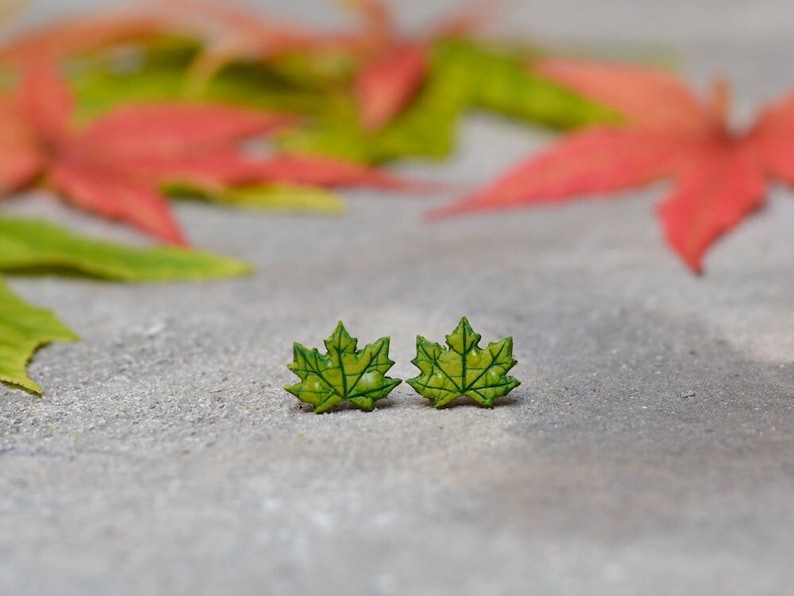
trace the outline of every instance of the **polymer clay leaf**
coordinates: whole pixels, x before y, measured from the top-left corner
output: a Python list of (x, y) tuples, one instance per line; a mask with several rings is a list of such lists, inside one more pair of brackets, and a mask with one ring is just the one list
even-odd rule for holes
[(269, 133), (294, 123), (294, 117), (221, 105), (177, 103), (173, 102), (121, 107), (92, 122), (84, 129), (77, 129), (72, 122), (73, 104), (72, 94), (59, 74), (46, 62), (36, 62), (27, 69), (17, 96), (3, 99), (5, 108), (0, 117), (0, 147), (14, 157), (10, 166), (0, 167), (0, 193), (8, 193), (28, 184), (41, 176), (67, 200), (76, 206), (111, 219), (126, 221), (166, 242), (187, 244), (159, 188), (165, 182), (184, 182), (203, 187), (218, 188), (225, 186), (230, 172), (247, 165), (250, 160), (238, 150), (239, 141), (257, 134)]
[(74, 341), (79, 338), (50, 311), (27, 303), (12, 292), (0, 275), (0, 381), (19, 387), (36, 394), (41, 394), (42, 388), (28, 376), (26, 369), (27, 363), (38, 348), (54, 341)]
[(0, 272), (69, 271), (104, 279), (132, 282), (178, 280), (203, 280), (244, 275), (251, 272), (250, 266), (242, 262), (199, 251), (190, 251), (175, 247), (134, 248), (78, 236), (59, 226), (44, 221), (2, 217), (0, 221)]
[(794, 100), (787, 99), (764, 110), (749, 131), (733, 131), (728, 124), (728, 88), (722, 81), (715, 81), (710, 99), (699, 100), (680, 79), (664, 72), (648, 68), (609, 63), (545, 59), (534, 66), (538, 72), (593, 99), (611, 105), (626, 118), (623, 125), (601, 126), (568, 135), (555, 145), (525, 161), (488, 186), (457, 203), (434, 211), (429, 216), (436, 218), (478, 210), (492, 210), (577, 199), (581, 194), (612, 192), (643, 185), (662, 178), (672, 179), (673, 190), (660, 206), (659, 213), (668, 243), (694, 272), (701, 273), (704, 254), (717, 238), (733, 228), (763, 204), (768, 177), (794, 184), (790, 158), (794, 153)]
[(326, 354), (322, 354), (316, 349), (309, 349), (296, 342), (293, 349), (295, 361), (287, 367), (301, 379), (300, 383), (284, 387), (301, 401), (313, 405), (315, 414), (325, 412), (342, 401), (349, 401), (362, 410), (371, 411), (377, 401), (386, 397), (402, 381), (384, 375), (395, 364), (388, 356), (390, 338), (385, 337), (365, 346), (361, 350), (357, 350), (357, 340), (351, 337), (340, 320), (332, 335), (325, 340)]
[(436, 408), (444, 407), (459, 397), (467, 396), (483, 407), (493, 407), (495, 398), (504, 396), (521, 383), (506, 373), (518, 362), (512, 358), (512, 336), (489, 344), (484, 350), (478, 346), (481, 336), (473, 331), (466, 317), (463, 317), (453, 332), (445, 337), (448, 348), (417, 335), (417, 356), (411, 362), (420, 369), (421, 375), (406, 380), (419, 394), (430, 400)]

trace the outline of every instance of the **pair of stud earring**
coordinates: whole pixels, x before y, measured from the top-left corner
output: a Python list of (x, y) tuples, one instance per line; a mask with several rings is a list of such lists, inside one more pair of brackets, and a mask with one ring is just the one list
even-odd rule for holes
[[(420, 374), (405, 381), (437, 409), (446, 406), (459, 397), (469, 397), (482, 407), (493, 407), (495, 399), (504, 396), (521, 383), (506, 373), (518, 362), (512, 357), (513, 337), (490, 343), (484, 349), (478, 346), (481, 336), (474, 331), (466, 317), (462, 317), (459, 324), (446, 338), (446, 346), (430, 341), (419, 335), (416, 342), (417, 353), (412, 363), (419, 368)], [(390, 337), (384, 337), (358, 350), (356, 338), (351, 337), (340, 320), (332, 335), (325, 340), (326, 354), (322, 354), (316, 349), (310, 349), (296, 342), (293, 349), (294, 361), (287, 367), (300, 378), (301, 383), (285, 386), (286, 390), (301, 401), (313, 405), (315, 414), (325, 412), (341, 402), (346, 401), (365, 411), (371, 411), (378, 400), (385, 398), (403, 380), (386, 376), (386, 372), (395, 364), (388, 356)]]

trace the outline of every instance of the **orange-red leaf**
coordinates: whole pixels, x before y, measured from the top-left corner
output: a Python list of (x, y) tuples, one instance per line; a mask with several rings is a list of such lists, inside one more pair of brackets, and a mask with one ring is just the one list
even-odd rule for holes
[(129, 222), (143, 231), (168, 242), (179, 245), (186, 245), (186, 240), (172, 216), (165, 199), (159, 192), (144, 184), (140, 184), (126, 178), (120, 173), (107, 170), (95, 170), (83, 164), (61, 161), (52, 165), (49, 177), (54, 187), (66, 195), (72, 203), (88, 211), (100, 214), (107, 218)]
[(548, 58), (534, 61), (531, 66), (534, 71), (580, 93), (614, 108), (626, 116), (629, 124), (639, 127), (688, 132), (701, 130), (707, 118), (707, 109), (682, 81), (667, 72), (619, 63), (556, 58)]
[(164, 182), (177, 181), (214, 189), (225, 184), (232, 174), (236, 175), (249, 161), (238, 146), (240, 141), (254, 134), (271, 131), (292, 121), (291, 117), (226, 106), (175, 104), (156, 104), (123, 107), (97, 120), (81, 132), (72, 127), (72, 96), (64, 81), (46, 60), (30, 62), (16, 97), (2, 100), (0, 107), (7, 107), (0, 116), (0, 148), (6, 148), (13, 156), (0, 169), (0, 190), (20, 187), (41, 171), (66, 200), (82, 208), (109, 218), (125, 221), (167, 242), (184, 244), (185, 240), (171, 214), (159, 187)]
[(342, 187), (365, 186), (387, 189), (402, 189), (415, 188), (421, 185), (389, 174), (377, 169), (328, 157), (283, 154), (257, 162), (252, 162), (240, 170), (234, 182), (240, 183), (263, 182), (275, 182), (328, 187)]
[(360, 111), (360, 119), (365, 129), (376, 130), (380, 128), (401, 112), (414, 97), (427, 75), (429, 67), (429, 58), (426, 46), (417, 44), (402, 44), (392, 49), (387, 53), (365, 67), (357, 76), (355, 83), (355, 92)]
[(7, 98), (0, 98), (0, 197), (25, 185), (41, 170), (44, 164), (40, 156), (35, 137), (25, 124), (16, 103)]
[(603, 128), (573, 134), (548, 150), (519, 165), (484, 189), (459, 202), (430, 212), (430, 217), (438, 218), (471, 211), (515, 207), (544, 202), (549, 203), (573, 199), (584, 193), (603, 193), (623, 190), (651, 182), (673, 169), (677, 145), (653, 132)]
[(399, 35), (392, 15), (387, 4), (378, 0), (348, 0), (348, 4), (357, 9), (365, 18), (365, 30), (361, 37), (361, 50), (366, 56), (354, 82), (354, 94), (360, 114), (359, 120), (365, 130), (374, 131), (381, 128), (392, 120), (406, 108), (416, 96), (428, 75), (430, 66), (430, 45), (434, 38), (468, 34), (482, 26), (493, 12), (493, 0), (478, 0), (468, 6), (460, 7), (449, 17), (441, 20), (424, 35), (406, 39)]
[(761, 166), (772, 176), (790, 184), (794, 184), (794, 93), (769, 106), (763, 110), (748, 136), (748, 142)]
[(257, 160), (242, 151), (238, 143), (254, 134), (267, 133), (294, 122), (294, 117), (227, 106), (165, 103), (122, 107), (96, 120), (83, 130), (74, 130), (71, 124), (71, 95), (64, 82), (46, 61), (31, 63), (16, 99), (0, 98), (0, 149), (6, 148), (13, 156), (0, 165), (0, 191), (23, 185), (41, 171), (53, 187), (68, 201), (84, 209), (112, 219), (129, 222), (142, 230), (167, 242), (184, 245), (185, 241), (159, 188), (166, 183), (182, 183), (205, 190), (216, 191), (230, 185), (281, 182), (290, 182), (303, 185), (344, 186), (368, 185), (384, 188), (407, 188), (414, 184), (371, 168), (329, 158), (281, 155)]
[(737, 225), (748, 215), (762, 205), (766, 186), (762, 171), (755, 165), (746, 148), (738, 143), (707, 143), (694, 155), (686, 168), (676, 179), (676, 186), (673, 194), (662, 203), (659, 209), (668, 242), (695, 272), (702, 273), (702, 257), (706, 250), (717, 238)]
[(125, 159), (123, 169), (131, 176), (139, 180), (144, 180), (154, 186), (171, 183), (185, 183), (198, 188), (216, 191), (227, 186), (244, 183), (251, 161), (234, 148), (226, 151), (216, 151), (208, 154), (172, 156), (165, 158), (154, 156), (138, 156)]
[(14, 153), (14, 148), (9, 149), (8, 147), (0, 143), (0, 154), (9, 156), (3, 158), (0, 162), (0, 198), (25, 186), (42, 170), (42, 164), (35, 153), (31, 152), (19, 153)]
[(47, 139), (47, 143), (61, 143), (71, 134), (71, 116), (74, 108), (72, 94), (48, 60), (35, 60), (30, 63), (24, 74), (17, 102), (19, 110), (24, 116), (28, 124), (40, 138)]
[(78, 137), (77, 143), (110, 156), (115, 160), (143, 156), (163, 159), (211, 151), (220, 146), (228, 146), (253, 135), (271, 132), (295, 122), (295, 118), (289, 115), (270, 113), (223, 105), (167, 103), (122, 106), (94, 122)]
[(748, 134), (734, 133), (728, 126), (728, 86), (719, 80), (713, 85), (711, 97), (701, 102), (682, 83), (668, 74), (649, 69), (597, 62), (546, 60), (537, 65), (540, 72), (596, 100), (611, 104), (628, 117), (624, 127), (601, 128), (574, 134), (522, 164), (491, 185), (458, 203), (430, 212), (435, 218), (478, 209), (495, 209), (570, 199), (583, 195), (619, 190), (641, 185), (656, 178), (674, 178), (675, 189), (659, 208), (668, 242), (694, 272), (702, 272), (702, 257), (713, 242), (763, 204), (767, 174), (794, 184), (794, 95), (765, 109)]

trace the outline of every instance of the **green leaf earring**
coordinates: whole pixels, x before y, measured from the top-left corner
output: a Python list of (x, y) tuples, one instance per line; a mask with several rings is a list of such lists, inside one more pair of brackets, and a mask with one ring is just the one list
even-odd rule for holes
[(420, 376), (405, 380), (420, 394), (431, 401), (436, 408), (444, 407), (457, 398), (463, 396), (469, 397), (483, 407), (493, 407), (495, 398), (504, 396), (521, 383), (506, 373), (518, 362), (512, 356), (513, 341), (511, 336), (490, 344), (483, 350), (478, 347), (481, 336), (474, 331), (464, 316), (453, 332), (446, 336), (447, 348), (437, 343), (429, 341), (421, 336), (417, 336), (417, 356), (411, 362), (421, 370)]
[(303, 402), (313, 405), (315, 414), (325, 412), (342, 401), (349, 401), (362, 410), (371, 411), (376, 401), (385, 398), (402, 380), (384, 376), (394, 363), (388, 356), (390, 338), (385, 336), (357, 351), (357, 339), (350, 336), (340, 320), (332, 335), (324, 341), (327, 351), (324, 356), (316, 349), (309, 349), (298, 343), (294, 343), (294, 362), (287, 367), (301, 379), (301, 383), (285, 386), (286, 390)]

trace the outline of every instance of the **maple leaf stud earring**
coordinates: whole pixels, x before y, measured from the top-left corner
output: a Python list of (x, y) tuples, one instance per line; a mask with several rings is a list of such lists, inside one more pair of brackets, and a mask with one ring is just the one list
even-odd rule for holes
[(459, 324), (451, 334), (446, 336), (448, 348), (417, 335), (417, 356), (411, 362), (420, 369), (421, 375), (406, 380), (419, 394), (430, 400), (434, 407), (439, 408), (446, 406), (459, 397), (469, 397), (483, 407), (493, 408), (495, 399), (506, 395), (521, 383), (507, 373), (517, 362), (512, 356), (513, 338), (509, 337), (490, 343), (484, 350), (478, 347), (481, 336), (474, 332), (466, 317), (462, 317)]
[(345, 400), (366, 411), (374, 410), (375, 402), (386, 397), (402, 380), (388, 377), (384, 374), (395, 364), (388, 356), (390, 337), (384, 337), (357, 350), (357, 338), (351, 337), (340, 320), (332, 335), (324, 341), (327, 351), (324, 356), (316, 349), (309, 349), (297, 342), (293, 344), (294, 362), (287, 367), (302, 380), (297, 384), (285, 386), (285, 390), (301, 401), (313, 405), (315, 413), (323, 413)]

